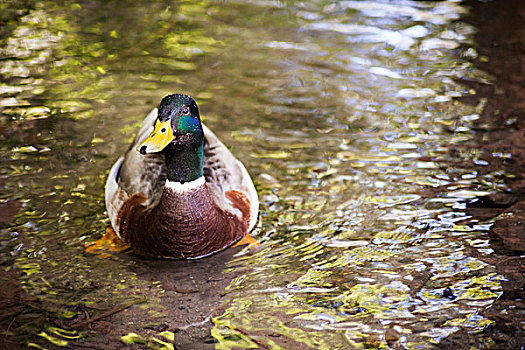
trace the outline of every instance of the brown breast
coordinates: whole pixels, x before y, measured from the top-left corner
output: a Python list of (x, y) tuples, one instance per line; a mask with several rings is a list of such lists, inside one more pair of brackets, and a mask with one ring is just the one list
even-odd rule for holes
[(146, 201), (144, 196), (140, 194), (132, 196), (122, 207), (118, 214), (118, 225), (120, 234), (124, 241), (132, 247), (137, 253), (157, 257), (190, 258), (202, 257), (223, 249), (245, 236), (247, 232), (250, 209), (249, 202), (244, 194), (236, 191), (227, 192), (226, 196), (242, 214), (242, 220), (233, 214), (227, 212), (218, 207), (204, 185), (193, 190), (182, 194), (176, 194), (170, 188), (165, 188), (158, 206), (148, 211), (142, 204)]

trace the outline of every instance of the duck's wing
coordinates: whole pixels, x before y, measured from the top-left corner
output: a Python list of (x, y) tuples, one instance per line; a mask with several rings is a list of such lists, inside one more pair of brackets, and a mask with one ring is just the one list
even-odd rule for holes
[(204, 167), (203, 171), (209, 191), (215, 199), (218, 205), (229, 212), (233, 212), (241, 216), (238, 210), (228, 198), (227, 193), (230, 191), (237, 191), (242, 193), (250, 203), (249, 218), (249, 230), (253, 229), (257, 222), (259, 207), (259, 202), (257, 193), (252, 180), (242, 163), (236, 159), (230, 151), (203, 122), (203, 127), (205, 139), (204, 150)]
[(142, 122), (141, 127), (132, 144), (126, 153), (119, 173), (118, 180), (119, 186), (127, 192), (131, 196), (135, 194), (142, 193), (148, 200), (148, 205), (152, 205), (159, 200), (166, 180), (166, 175), (165, 158), (163, 153), (155, 153), (143, 155), (137, 151), (137, 147), (150, 135), (154, 128), (154, 124), (157, 117), (157, 108), (154, 108), (146, 117)]
[(113, 227), (118, 234), (116, 222), (119, 209), (126, 200), (136, 194), (141, 194), (145, 199), (142, 205), (148, 207), (152, 207), (156, 205), (160, 199), (166, 179), (166, 172), (164, 155), (161, 153), (142, 155), (137, 151), (137, 146), (152, 132), (157, 114), (157, 108), (154, 108), (146, 117), (142, 122), (141, 127), (129, 149), (124, 156), (119, 158), (110, 171), (106, 184), (105, 195), (107, 212)]

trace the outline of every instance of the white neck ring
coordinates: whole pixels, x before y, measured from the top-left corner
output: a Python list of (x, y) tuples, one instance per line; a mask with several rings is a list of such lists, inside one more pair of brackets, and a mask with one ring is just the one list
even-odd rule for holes
[(181, 194), (194, 191), (205, 184), (205, 180), (204, 176), (202, 176), (192, 181), (183, 183), (174, 181), (166, 180), (166, 182), (165, 187), (170, 189), (174, 192), (178, 194)]

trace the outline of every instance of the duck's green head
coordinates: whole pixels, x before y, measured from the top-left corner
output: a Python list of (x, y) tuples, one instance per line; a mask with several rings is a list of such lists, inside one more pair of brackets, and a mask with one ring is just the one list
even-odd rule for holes
[(196, 102), (189, 96), (182, 94), (175, 94), (164, 97), (159, 106), (157, 119), (156, 119), (153, 132), (136, 148), (141, 154), (154, 153), (162, 151), (167, 147), (186, 150), (199, 148), (203, 144), (204, 136), (198, 108)]
[(140, 153), (144, 154), (161, 152), (165, 155), (167, 175), (168, 180), (183, 183), (195, 180), (203, 176), (203, 154), (204, 134), (197, 105), (191, 97), (181, 94), (167, 95), (161, 102), (158, 109), (158, 115), (154, 125), (154, 131), (136, 148)]

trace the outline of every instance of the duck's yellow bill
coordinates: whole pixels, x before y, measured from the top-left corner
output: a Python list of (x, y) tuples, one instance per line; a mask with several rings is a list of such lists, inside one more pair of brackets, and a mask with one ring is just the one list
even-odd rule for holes
[(171, 127), (171, 120), (169, 119), (162, 123), (156, 120), (153, 132), (136, 148), (142, 154), (153, 153), (162, 151), (173, 139), (173, 131)]

